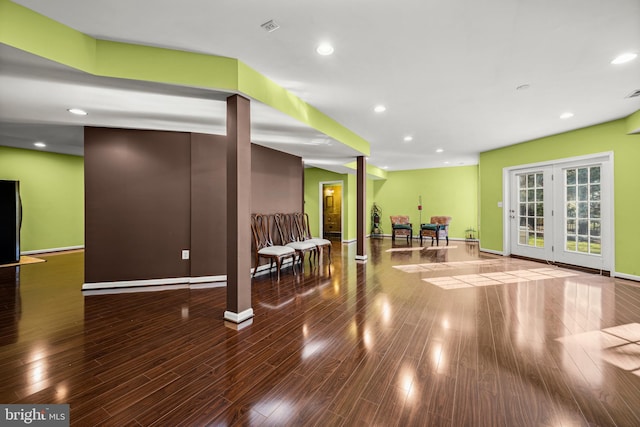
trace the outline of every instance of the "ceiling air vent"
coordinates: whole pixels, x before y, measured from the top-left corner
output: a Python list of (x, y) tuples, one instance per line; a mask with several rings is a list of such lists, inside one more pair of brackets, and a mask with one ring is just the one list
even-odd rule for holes
[(260, 26), (268, 32), (272, 32), (280, 28), (278, 24), (277, 24), (272, 20), (267, 21)]
[(626, 98), (631, 98), (640, 96), (640, 89), (634, 91), (633, 92), (626, 96)]

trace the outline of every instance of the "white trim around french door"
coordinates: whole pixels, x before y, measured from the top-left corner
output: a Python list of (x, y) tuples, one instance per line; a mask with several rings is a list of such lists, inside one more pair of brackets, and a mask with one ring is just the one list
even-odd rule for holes
[(503, 169), (503, 224), (504, 238), (503, 245), (505, 255), (518, 255), (531, 258), (613, 272), (614, 268), (614, 258), (613, 153), (600, 153), (594, 155), (563, 159), (550, 162), (511, 167)]

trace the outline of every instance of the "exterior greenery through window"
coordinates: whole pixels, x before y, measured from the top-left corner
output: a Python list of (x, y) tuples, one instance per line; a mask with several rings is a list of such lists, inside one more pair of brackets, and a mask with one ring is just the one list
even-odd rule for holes
[(601, 255), (601, 182), (600, 178), (601, 170), (600, 166), (591, 166), (565, 169), (564, 173), (565, 179), (565, 251), (576, 252)]
[(544, 191), (543, 189), (544, 181), (542, 172), (523, 174), (518, 176), (519, 198), (519, 244), (524, 245), (538, 247), (544, 247)]

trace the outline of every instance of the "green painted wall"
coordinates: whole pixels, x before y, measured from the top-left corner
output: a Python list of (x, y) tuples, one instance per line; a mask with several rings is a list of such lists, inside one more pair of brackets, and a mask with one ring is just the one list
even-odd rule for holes
[(374, 181), (374, 200), (382, 210), (381, 223), (384, 234), (391, 234), (391, 226), (389, 216), (394, 215), (409, 215), (410, 219), (414, 226), (414, 235), (418, 235), (418, 225), (420, 221), (420, 213), (417, 208), (419, 196), (422, 196), (422, 223), (428, 222), (431, 216), (445, 215), (452, 217), (449, 233), (450, 237), (457, 238), (465, 238), (464, 232), (468, 227), (478, 228), (478, 166), (468, 166), (388, 172), (387, 181)]
[(637, 164), (640, 160), (640, 135), (628, 135), (628, 120), (623, 119), (531, 141), (496, 150), (481, 153), (479, 166), (480, 186), (480, 216), (481, 248), (503, 251), (503, 232), (502, 209), (497, 207), (497, 203), (502, 200), (502, 168), (603, 152), (614, 152), (614, 177), (615, 271), (640, 277), (640, 265), (637, 254), (637, 245), (640, 240), (640, 230), (637, 226), (640, 209), (640, 168)]
[(0, 147), (0, 179), (20, 181), (21, 196), (23, 205), (23, 220), (21, 236), (21, 250), (26, 251), (50, 249), (84, 245), (84, 162), (83, 157), (4, 147)]

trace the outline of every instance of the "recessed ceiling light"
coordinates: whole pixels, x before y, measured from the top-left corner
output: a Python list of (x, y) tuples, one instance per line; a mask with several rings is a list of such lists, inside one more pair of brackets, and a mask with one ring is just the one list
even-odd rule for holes
[(388, 166), (383, 166), (382, 169), (388, 169)]
[(611, 64), (617, 65), (632, 61), (633, 60), (637, 57), (637, 53), (627, 52), (629, 53), (624, 53), (618, 56), (611, 61)]
[(450, 162), (449, 161), (445, 161), (444, 164), (449, 164)]
[(43, 142), (36, 142), (35, 141), (34, 146), (41, 148), (47, 147), (45, 146), (47, 145)]
[(437, 150), (436, 148), (436, 153), (442, 153), (444, 150), (442, 148), (438, 148)]
[(88, 114), (86, 111), (76, 108), (71, 108), (67, 110), (69, 112), (76, 115), (86, 116)]
[(316, 48), (316, 52), (321, 55), (323, 56), (327, 56), (332, 54), (333, 52), (334, 54), (334, 50), (333, 46), (327, 43), (322, 43)]
[(413, 137), (411, 136), (405, 136), (404, 139), (405, 142), (409, 142), (413, 140)]
[(562, 113), (560, 116), (561, 119), (566, 119), (570, 118), (574, 116), (574, 114), (570, 112), (564, 112), (566, 113)]
[(375, 112), (380, 113), (386, 111), (386, 107), (383, 105), (377, 105), (374, 109)]

